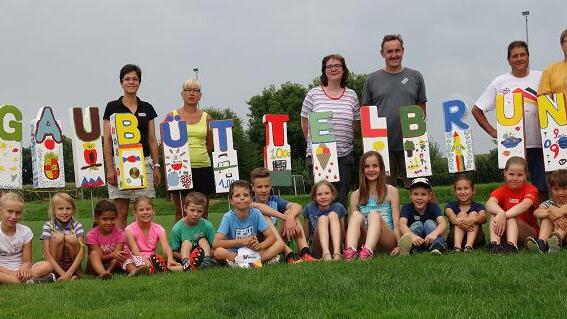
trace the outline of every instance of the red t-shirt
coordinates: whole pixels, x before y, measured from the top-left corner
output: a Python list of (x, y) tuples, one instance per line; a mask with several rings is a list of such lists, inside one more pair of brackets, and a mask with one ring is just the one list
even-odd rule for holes
[(537, 231), (539, 229), (536, 218), (533, 213), (538, 204), (538, 189), (529, 183), (525, 183), (523, 186), (515, 190), (510, 189), (506, 184), (503, 185), (493, 191), (490, 196), (496, 198), (500, 207), (506, 211), (518, 204), (525, 199), (530, 199), (534, 204), (525, 212), (517, 216), (518, 219), (527, 223)]

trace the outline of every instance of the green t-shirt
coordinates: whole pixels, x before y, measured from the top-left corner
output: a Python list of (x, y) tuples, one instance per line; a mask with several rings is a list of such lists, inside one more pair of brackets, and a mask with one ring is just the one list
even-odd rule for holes
[(172, 250), (177, 251), (181, 248), (182, 242), (186, 240), (191, 241), (195, 246), (200, 238), (205, 237), (208, 241), (211, 246), (215, 235), (215, 231), (213, 226), (211, 222), (205, 219), (201, 218), (197, 224), (197, 225), (191, 227), (186, 223), (184, 219), (179, 220), (173, 227), (171, 232), (170, 239), (169, 239)]

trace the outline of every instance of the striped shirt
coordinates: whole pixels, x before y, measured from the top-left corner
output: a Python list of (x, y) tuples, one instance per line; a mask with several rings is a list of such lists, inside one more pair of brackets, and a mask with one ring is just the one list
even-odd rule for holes
[[(311, 89), (307, 94), (303, 103), (300, 115), (304, 118), (308, 118), (310, 112), (322, 112), (329, 111), (333, 113), (333, 118), (331, 119), (332, 129), (330, 133), (334, 135), (336, 140), (338, 156), (342, 157), (347, 155), (353, 151), (353, 121), (360, 121), (359, 104), (358, 97), (352, 89), (346, 88), (342, 96), (336, 99), (330, 98), (323, 90), (320, 85)], [(311, 157), (311, 134), (309, 133), (307, 139), (306, 155)]]
[(72, 219), (64, 225), (56, 219), (47, 221), (43, 226), (42, 233), (40, 239), (43, 240), (50, 240), (53, 233), (73, 234), (79, 237), (84, 237), (84, 230), (83, 225), (76, 220)]

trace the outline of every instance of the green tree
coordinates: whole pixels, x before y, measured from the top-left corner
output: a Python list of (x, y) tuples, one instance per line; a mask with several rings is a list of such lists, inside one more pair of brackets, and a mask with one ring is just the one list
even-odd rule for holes
[(234, 126), (232, 130), (233, 134), (233, 141), (234, 147), (237, 153), (239, 168), (239, 174), (241, 179), (249, 179), (249, 174), (252, 169), (260, 165), (261, 156), (257, 151), (254, 144), (250, 142), (244, 132), (240, 118), (231, 110), (227, 108), (223, 109), (209, 107), (202, 109), (210, 115), (213, 120), (233, 119), (234, 123)]

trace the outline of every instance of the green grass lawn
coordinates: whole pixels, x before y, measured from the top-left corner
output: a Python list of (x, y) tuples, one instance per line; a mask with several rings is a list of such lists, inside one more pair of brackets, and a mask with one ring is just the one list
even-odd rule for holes
[[(389, 317), (522, 318), (539, 317), (560, 318), (567, 312), (566, 251), (551, 255), (536, 255), (523, 252), (509, 256), (491, 256), (480, 250), (469, 254), (446, 254), (442, 256), (414, 255), (407, 257), (392, 257), (381, 255), (368, 262), (338, 262), (271, 266), (257, 270), (213, 269), (192, 273), (163, 274), (150, 277), (127, 278), (119, 275), (107, 282), (89, 278), (72, 282), (38, 285), (0, 286), (0, 318), (65, 318), (70, 317), (95, 318), (158, 318), (205, 317), (216, 318), (229, 317), (244, 318), (289, 317), (313, 318), (326, 317)], [(24, 223), (34, 230), (34, 261), (41, 258), (41, 244), (38, 239), (41, 227), (46, 218), (47, 202), (27, 203)], [(173, 223), (171, 202), (156, 199), (157, 222), (169, 230)], [(89, 229), (92, 223), (89, 201), (78, 201), (80, 221)], [(211, 206), (209, 217), (216, 227), (227, 208), (225, 200)], [(440, 202), (446, 202), (448, 198), (436, 189)], [(305, 197), (288, 198), (303, 203), (309, 200)]]

